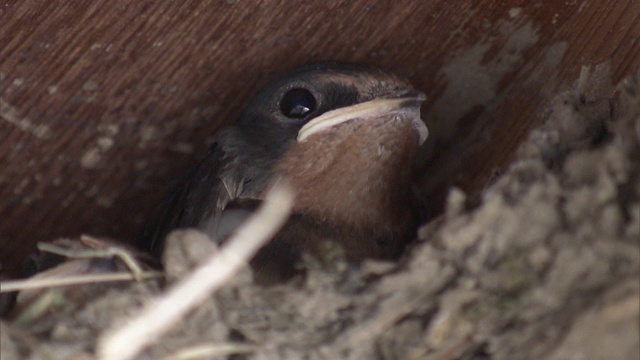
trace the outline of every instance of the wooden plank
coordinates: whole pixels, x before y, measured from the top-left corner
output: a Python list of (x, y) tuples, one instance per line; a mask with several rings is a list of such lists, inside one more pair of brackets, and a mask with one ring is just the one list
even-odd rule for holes
[(632, 0), (579, 1), (544, 3), (490, 0), (449, 2), (441, 1), (334, 1), (330, 2), (282, 1), (139, 1), (47, 2), (32, 0), (0, 1), (0, 260), (5, 268), (15, 269), (36, 242), (84, 233), (123, 238), (135, 243), (146, 215), (159, 201), (167, 184), (202, 156), (215, 130), (234, 119), (243, 100), (275, 74), (309, 61), (330, 59), (367, 62), (406, 76), (430, 97), (422, 110), (434, 135), (425, 149), (425, 174), (421, 184), (430, 192), (434, 211), (439, 211), (447, 186), (456, 185), (473, 192), (483, 187), (493, 171), (507, 165), (514, 148), (538, 120), (547, 97), (569, 85), (579, 74), (581, 66), (608, 62), (614, 82), (640, 67), (640, 2)]

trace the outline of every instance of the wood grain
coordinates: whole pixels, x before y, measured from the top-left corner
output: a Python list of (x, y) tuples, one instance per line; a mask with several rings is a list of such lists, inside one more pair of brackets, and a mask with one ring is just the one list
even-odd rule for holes
[(425, 149), (423, 186), (430, 194), (434, 212), (440, 208), (448, 187), (455, 184), (470, 192), (481, 190), (494, 172), (508, 164), (514, 149), (544, 111), (547, 97), (567, 87), (578, 77), (581, 67), (607, 63), (614, 82), (640, 67), (640, 2), (631, 0), (548, 2), (506, 1), (343, 1), (321, 2), (299, 1), (132, 1), (53, 2), (30, 0), (0, 1), (0, 260), (4, 269), (15, 270), (36, 242), (85, 233), (121, 238), (135, 244), (147, 213), (159, 203), (167, 184), (202, 156), (215, 130), (234, 119), (243, 100), (274, 75), (305, 62), (331, 59), (372, 63), (404, 76), (430, 96), (422, 111), (433, 135)]

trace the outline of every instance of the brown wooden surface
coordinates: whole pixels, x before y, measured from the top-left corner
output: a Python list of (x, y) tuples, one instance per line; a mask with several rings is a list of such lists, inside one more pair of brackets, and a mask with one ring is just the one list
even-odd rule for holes
[(581, 67), (608, 62), (614, 82), (640, 67), (640, 0), (617, 0), (556, 2), (505, 1), (299, 1), (69, 1), (5, 0), (0, 5), (0, 259), (4, 268), (14, 269), (36, 242), (86, 233), (116, 237), (135, 243), (146, 215), (161, 199), (166, 185), (203, 155), (214, 130), (234, 119), (244, 98), (275, 74), (305, 62), (330, 59), (367, 62), (406, 76), (430, 97), (422, 110), (432, 135), (424, 152), (426, 171), (421, 183), (430, 193), (434, 211), (440, 208), (447, 186), (456, 185), (473, 192), (483, 187), (493, 172), (507, 164), (515, 146), (538, 121), (548, 96), (568, 86), (578, 77)]

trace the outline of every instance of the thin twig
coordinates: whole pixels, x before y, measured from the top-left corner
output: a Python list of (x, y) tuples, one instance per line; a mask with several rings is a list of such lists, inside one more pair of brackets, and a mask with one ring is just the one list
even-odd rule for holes
[(104, 360), (127, 360), (134, 357), (150, 344), (165, 333), (189, 311), (202, 302), (223, 285), (252, 258), (252, 257), (284, 224), (291, 210), (293, 199), (293, 192), (281, 183), (272, 189), (265, 199), (264, 203), (258, 210), (232, 237), (226, 246), (212, 256), (203, 264), (170, 289), (161, 297), (146, 304), (141, 313), (122, 328), (107, 331), (98, 339), (97, 350), (98, 358)]

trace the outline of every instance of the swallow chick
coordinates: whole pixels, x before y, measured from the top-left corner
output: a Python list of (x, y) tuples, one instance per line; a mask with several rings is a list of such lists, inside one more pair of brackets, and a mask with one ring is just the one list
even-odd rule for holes
[(420, 203), (413, 185), (415, 160), (419, 147), (427, 139), (428, 131), (420, 116), (420, 106), (426, 95), (417, 91), (405, 80), (372, 67), (350, 64), (328, 62), (301, 67), (269, 83), (245, 105), (236, 122), (219, 131), (208, 153), (170, 194), (168, 203), (145, 232), (155, 253), (161, 252), (165, 235), (175, 228), (197, 227), (219, 242), (232, 232), (261, 200), (274, 182), (283, 179), (292, 185), (296, 194), (292, 217), (272, 242), (261, 251), (251, 263), (255, 273), (266, 272), (268, 277), (286, 279), (294, 273), (294, 264), (302, 252), (316, 252), (323, 241), (334, 241), (342, 247), (347, 260), (356, 262), (364, 258), (394, 259), (398, 256), (407, 242), (415, 237)]

